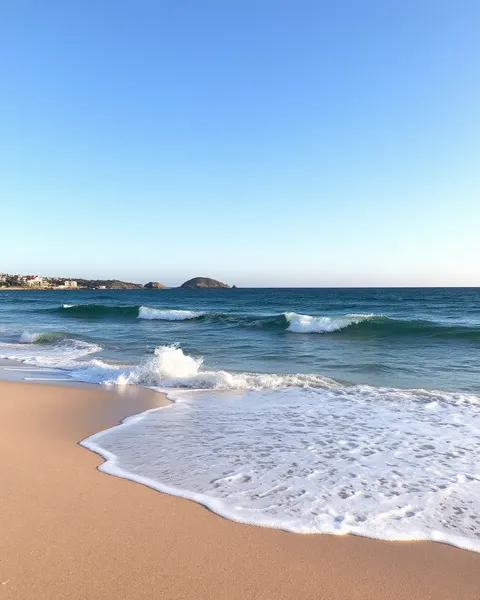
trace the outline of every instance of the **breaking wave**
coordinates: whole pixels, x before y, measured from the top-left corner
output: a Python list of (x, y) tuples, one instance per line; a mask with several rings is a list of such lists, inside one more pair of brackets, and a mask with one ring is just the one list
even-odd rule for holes
[(195, 319), (204, 315), (206, 313), (186, 310), (164, 310), (146, 307), (147, 306), (140, 306), (138, 312), (138, 318), (152, 320), (165, 320), (169, 321), (186, 320)]
[(213, 370), (203, 369), (203, 359), (186, 355), (180, 347), (175, 344), (170, 346), (160, 346), (155, 349), (154, 355), (126, 372), (122, 372), (116, 377), (107, 382), (119, 385), (133, 384), (154, 387), (172, 387), (177, 388), (231, 390), (248, 389), (252, 390), (281, 388), (286, 387), (311, 387), (334, 386), (339, 385), (333, 380), (319, 375), (231, 372), (220, 370)]
[(19, 342), (23, 344), (48, 344), (55, 343), (65, 338), (67, 336), (63, 333), (59, 332), (42, 332), (36, 333), (34, 332), (24, 331), (19, 338)]
[(373, 319), (377, 316), (373, 314), (365, 315), (360, 314), (355, 316), (355, 314), (342, 316), (314, 316), (298, 314), (293, 312), (289, 312), (284, 315), (289, 324), (287, 329), (296, 333), (327, 333), (341, 330), (352, 325), (357, 325), (367, 320)]
[(135, 318), (151, 320), (160, 320), (171, 321), (195, 319), (200, 317), (207, 313), (202, 312), (178, 309), (162, 309), (149, 307), (141, 305), (128, 305), (124, 306), (118, 305), (92, 304), (79, 304), (75, 305), (65, 304), (61, 307), (53, 310), (54, 311), (68, 317), (91, 319), (114, 318)]
[[(111, 385), (138, 385), (162, 389), (175, 388), (194, 390), (276, 390), (292, 388), (313, 389), (327, 388), (341, 393), (350, 386), (319, 374), (251, 372), (238, 372), (205, 368), (203, 358), (187, 355), (178, 344), (158, 346), (151, 355), (134, 365), (108, 362), (91, 356), (101, 351), (102, 347), (95, 342), (69, 337), (65, 334), (56, 334), (51, 332), (37, 333), (24, 332), (18, 342), (0, 342), (0, 358), (19, 361), (32, 365), (57, 368), (74, 380)], [(458, 393), (447, 393), (451, 402), (478, 404), (478, 397), (472, 394)], [(423, 397), (429, 402), (437, 399), (437, 392), (422, 391)], [(409, 390), (403, 390), (404, 394), (409, 395)], [(371, 389), (363, 385), (364, 390)]]
[(24, 331), (16, 342), (0, 342), (0, 358), (18, 361), (31, 365), (52, 367), (62, 369), (75, 369), (85, 357), (100, 351), (102, 347), (94, 342), (68, 337), (67, 333), (45, 332), (32, 332)]
[(313, 388), (339, 385), (333, 380), (320, 375), (235, 372), (205, 369), (201, 357), (196, 358), (184, 353), (178, 345), (158, 346), (152, 354), (136, 365), (130, 365), (106, 362), (100, 358), (89, 357), (101, 351), (102, 347), (93, 342), (68, 337), (53, 339), (49, 342), (41, 342), (42, 337), (50, 334), (24, 332), (18, 342), (0, 342), (0, 357), (42, 367), (46, 366), (56, 368), (77, 381), (110, 385), (138, 385), (159, 388), (209, 389), (214, 390), (250, 390), (273, 389), (292, 387), (308, 387)]
[(356, 337), (423, 336), (480, 340), (480, 324), (469, 321), (459, 322), (437, 321), (425, 319), (400, 319), (377, 314), (312, 315), (289, 312), (271, 315), (246, 313), (227, 313), (130, 305), (126, 306), (98, 304), (83, 304), (73, 305), (66, 304), (52, 311), (66, 317), (90, 320), (97, 319), (139, 319), (157, 321), (194, 321), (201, 324), (235, 327), (255, 328), (281, 332), (285, 331), (297, 334), (329, 334)]

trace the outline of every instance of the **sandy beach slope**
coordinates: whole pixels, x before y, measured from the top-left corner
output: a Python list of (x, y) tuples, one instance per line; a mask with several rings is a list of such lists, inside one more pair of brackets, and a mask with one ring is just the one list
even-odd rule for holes
[(97, 430), (112, 426), (124, 417), (165, 402), (163, 396), (147, 390), (106, 391), (99, 388), (6, 382), (0, 382), (0, 599), (37, 600), (101, 600), (146, 599), (199, 600), (208, 599), (235, 600), (272, 599), (385, 600), (480, 600), (480, 555), (435, 543), (389, 543), (350, 536), (300, 535), (228, 522), (191, 502), (161, 494), (140, 485), (101, 473), (95, 469), (102, 459), (76, 443)]

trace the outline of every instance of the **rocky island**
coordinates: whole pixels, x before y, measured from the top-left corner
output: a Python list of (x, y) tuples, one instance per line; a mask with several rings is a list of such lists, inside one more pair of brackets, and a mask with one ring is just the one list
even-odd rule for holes
[(151, 289), (167, 289), (166, 286), (160, 283), (155, 281), (153, 281), (146, 283), (144, 286), (144, 288)]
[(220, 289), (218, 288), (230, 289), (230, 286), (224, 283), (214, 279), (202, 277), (196, 277), (183, 283), (179, 288), (194, 289)]

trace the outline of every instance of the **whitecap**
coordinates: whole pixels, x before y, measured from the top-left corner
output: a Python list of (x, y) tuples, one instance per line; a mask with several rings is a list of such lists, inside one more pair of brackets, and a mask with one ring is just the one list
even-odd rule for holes
[(206, 313), (196, 311), (173, 309), (158, 309), (142, 306), (139, 309), (138, 318), (142, 319), (175, 321), (180, 320), (186, 320), (195, 319), (204, 315)]
[(38, 344), (37, 342), (43, 339), (55, 341), (55, 334), (40, 332), (35, 333), (25, 332), (20, 337), (20, 343), (0, 342), (0, 358), (14, 360), (36, 366), (42, 366), (64, 368), (72, 368), (77, 366), (79, 361), (83, 359), (87, 356), (99, 352), (102, 348), (98, 344), (83, 340), (67, 338), (58, 339), (57, 343)]
[(203, 359), (186, 355), (180, 347), (175, 344), (170, 346), (160, 346), (155, 349), (153, 356), (145, 360), (138, 365), (127, 370), (118, 375), (115, 379), (106, 382), (110, 384), (124, 385), (129, 384), (157, 387), (179, 387), (195, 389), (255, 389), (276, 388), (297, 386), (302, 387), (306, 386), (317, 387), (327, 385), (338, 385), (334, 381), (321, 375), (260, 373), (233, 372), (203, 369)]
[(24, 331), (21, 335), (19, 339), (20, 344), (21, 343), (34, 343), (39, 340), (42, 334), (40, 333), (33, 333), (28, 331)]
[(287, 312), (283, 315), (289, 323), (288, 330), (297, 333), (325, 333), (337, 331), (358, 323), (375, 318), (375, 314), (353, 314), (342, 316), (315, 316), (299, 314), (294, 312)]

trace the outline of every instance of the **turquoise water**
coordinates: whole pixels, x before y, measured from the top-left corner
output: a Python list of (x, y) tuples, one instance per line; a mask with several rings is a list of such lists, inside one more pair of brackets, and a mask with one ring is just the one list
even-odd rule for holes
[[(0, 291), (0, 353), (5, 357), (12, 356), (41, 364), (43, 355), (49, 364), (71, 369), (72, 355), (80, 365), (98, 358), (107, 363), (138, 364), (152, 354), (156, 347), (179, 344), (184, 353), (196, 359), (203, 358), (203, 368), (213, 370), (322, 375), (344, 382), (386, 386), (480, 392), (480, 289), (424, 289), (301, 289), (173, 290)], [(98, 370), (91, 378), (102, 379)]]
[(119, 291), (0, 291), (0, 356), (41, 367), (40, 377), (59, 377), (120, 386), (133, 383), (167, 391), (174, 404), (131, 418), (120, 426), (97, 434), (81, 443), (106, 457), (100, 469), (200, 503), (229, 519), (298, 532), (355, 534), (391, 540), (435, 540), (480, 552), (480, 289), (278, 289)]

